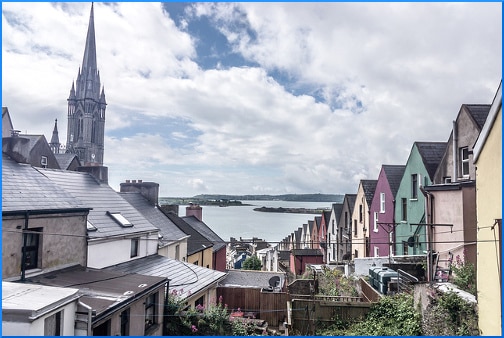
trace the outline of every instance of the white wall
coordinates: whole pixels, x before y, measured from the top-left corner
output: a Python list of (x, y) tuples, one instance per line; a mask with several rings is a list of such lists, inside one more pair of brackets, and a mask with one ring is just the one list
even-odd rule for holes
[(157, 232), (149, 235), (144, 235), (140, 237), (139, 252), (138, 256), (132, 258), (130, 257), (131, 249), (131, 238), (124, 238), (111, 240), (107, 241), (91, 242), (88, 243), (88, 261), (87, 266), (93, 268), (98, 268), (98, 269), (114, 265), (147, 256), (152, 255), (157, 253), (158, 241)]

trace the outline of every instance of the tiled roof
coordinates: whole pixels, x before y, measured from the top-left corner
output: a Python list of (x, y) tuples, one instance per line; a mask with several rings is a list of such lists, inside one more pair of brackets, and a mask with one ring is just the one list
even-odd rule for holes
[(396, 195), (400, 185), (405, 169), (406, 165), (383, 165), (383, 169), (387, 178), (391, 191), (394, 197)]
[(466, 104), (462, 105), (465, 106), (472, 117), (478, 126), (480, 130), (483, 126), (486, 120), (490, 110), (491, 105), (487, 104)]
[(194, 254), (207, 248), (213, 246), (213, 243), (211, 242), (191, 226), (183, 219), (174, 213), (172, 212), (165, 212), (165, 215), (186, 234), (190, 235), (187, 242), (187, 254), (190, 255)]
[(376, 191), (377, 180), (361, 180), (361, 182), (365, 196), (368, 206), (370, 206), (374, 195), (375, 189)]
[(414, 142), (422, 158), (425, 167), (429, 175), (431, 181), (432, 181), (437, 168), (445, 152), (447, 142)]
[(137, 192), (122, 192), (118, 193), (141, 213), (147, 220), (159, 229), (163, 238), (160, 240), (165, 244), (181, 240), (189, 235), (185, 233), (176, 225), (162, 212), (155, 206), (150, 203), (147, 199)]
[[(129, 203), (108, 185), (100, 182), (93, 176), (89, 173), (63, 170), (36, 168), (39, 172), (48, 178), (57, 185), (79, 200), (93, 208), (88, 215), (88, 220), (97, 230), (88, 232), (89, 238), (106, 238), (111, 236), (115, 236), (133, 234), (150, 231), (158, 231), (158, 229), (153, 225), (138, 211)], [(123, 227), (112, 218), (108, 213), (118, 212), (134, 225), (130, 227)]]
[[(206, 268), (158, 255), (153, 255), (141, 258), (105, 268), (105, 270), (116, 271), (120, 271), (124, 273), (134, 273), (152, 276), (167, 277), (169, 280), (169, 291), (176, 290), (181, 298), (186, 298), (208, 287), (224, 278), (227, 273)], [(179, 291), (183, 289), (183, 293)]]
[(14, 161), (7, 156), (3, 155), (2, 160), (2, 212), (13, 212), (30, 210), (32, 211), (74, 209), (89, 209), (90, 205), (76, 198), (36, 170), (36, 169), (27, 164), (21, 164)]
[(272, 278), (277, 279), (277, 277), (280, 281), (279, 287), (281, 288), (284, 286), (286, 278), (284, 273), (278, 272), (257, 271), (245, 270), (229, 270), (228, 274), (224, 280), (218, 284), (220, 285), (218, 286), (235, 287), (267, 288), (270, 284), (269, 282)]
[(226, 244), (223, 239), (218, 236), (209, 226), (194, 216), (185, 216), (181, 218), (194, 229), (197, 231), (207, 239), (213, 244), (213, 251), (217, 251), (226, 246)]

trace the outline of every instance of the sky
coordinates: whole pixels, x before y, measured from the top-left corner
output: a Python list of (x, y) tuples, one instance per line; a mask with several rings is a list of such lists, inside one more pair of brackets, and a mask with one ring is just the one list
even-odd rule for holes
[[(98, 66), (107, 101), (104, 163), (109, 169), (109, 184), (118, 191), (120, 182), (133, 179), (160, 183), (160, 196), (193, 196), (199, 194), (297, 194), (301, 193), (356, 194), (360, 179), (377, 179), (382, 164), (406, 164), (414, 141), (446, 141), (462, 104), (491, 104), (502, 77), (502, 3), (492, 3), (246, 3), (94, 3), (94, 11)], [(57, 118), (60, 142), (66, 143), (67, 98), (82, 62), (91, 3), (6, 3), (2, 5), (2, 105), (8, 107), (14, 127), (23, 133), (44, 135), (49, 141)]]

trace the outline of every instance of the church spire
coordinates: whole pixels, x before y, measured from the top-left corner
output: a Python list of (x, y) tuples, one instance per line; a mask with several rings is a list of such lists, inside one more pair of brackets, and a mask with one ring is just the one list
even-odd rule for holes
[(58, 154), (59, 153), (60, 145), (58, 133), (57, 124), (57, 119), (55, 119), (55, 123), (53, 132), (52, 136), (51, 141), (49, 144), (49, 145), (51, 149), (54, 154)]

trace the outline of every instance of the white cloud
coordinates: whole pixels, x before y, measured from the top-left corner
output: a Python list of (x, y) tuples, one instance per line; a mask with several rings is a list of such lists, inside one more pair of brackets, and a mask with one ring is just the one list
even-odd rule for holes
[[(304, 192), (355, 193), (361, 178), (376, 179), (381, 164), (404, 164), (414, 141), (447, 141), (452, 123), (462, 103), (490, 103), (501, 76), (501, 3), (194, 3), (191, 16), (181, 19), (180, 31), (158, 3), (94, 3), (98, 64), (108, 103), (106, 129), (105, 160), (113, 187), (128, 178), (158, 181), (163, 195), (192, 195), (198, 193), (299, 193)], [(65, 139), (66, 99), (81, 62), (89, 15), (89, 4), (2, 3), (3, 104), (8, 106), (16, 129), (50, 136), (55, 118), (59, 120), (60, 140)], [(191, 21), (202, 15), (211, 17), (215, 26), (224, 34), (235, 51), (257, 66), (232, 66), (217, 59), (217, 69), (204, 70), (198, 65), (197, 44), (201, 36), (190, 36)], [(175, 116), (187, 122), (180, 126), (162, 125)], [(154, 132), (147, 132), (146, 120), (159, 122)], [(278, 70), (284, 78), (274, 78)]]

